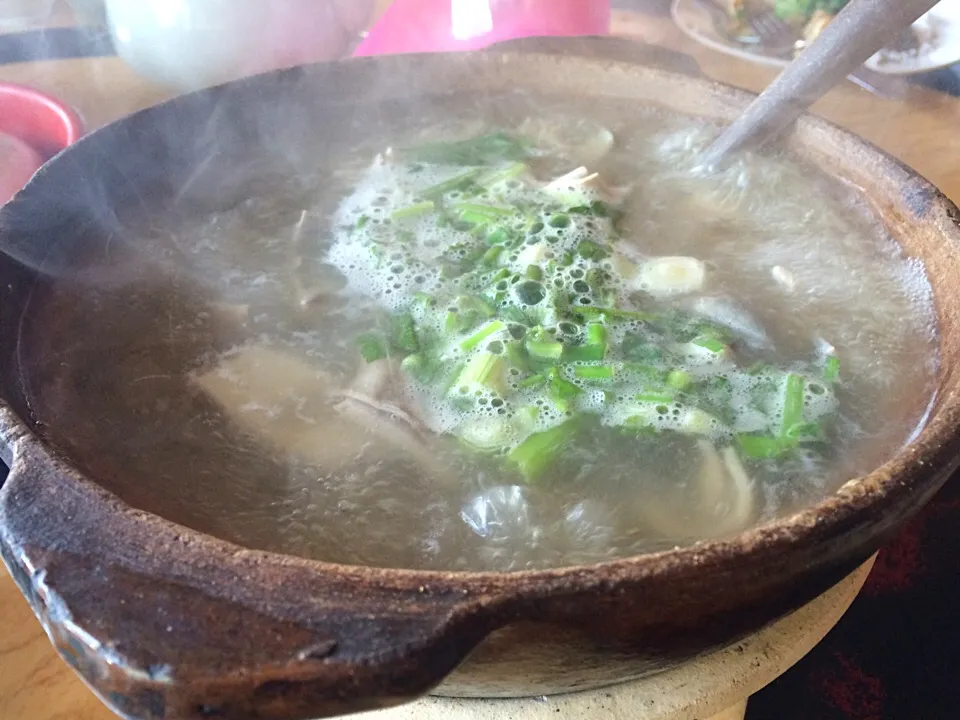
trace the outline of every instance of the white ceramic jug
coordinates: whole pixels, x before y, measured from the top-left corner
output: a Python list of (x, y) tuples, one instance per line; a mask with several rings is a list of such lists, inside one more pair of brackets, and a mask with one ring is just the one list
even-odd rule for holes
[(278, 68), (331, 59), (347, 53), (368, 23), (374, 7), (374, 0), (191, 0), (105, 0), (109, 26), (118, 54), (140, 74), (158, 83), (180, 90), (187, 91)]

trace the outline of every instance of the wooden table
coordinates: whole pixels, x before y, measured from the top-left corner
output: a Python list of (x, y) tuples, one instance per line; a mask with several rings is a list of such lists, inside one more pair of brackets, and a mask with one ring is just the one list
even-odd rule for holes
[[(953, 199), (960, 201), (960, 100), (916, 87), (905, 87), (903, 100), (886, 100), (848, 84), (835, 90), (815, 107), (815, 111), (863, 136), (920, 171)], [(11, 579), (0, 572), (0, 720), (111, 720), (112, 716), (55, 654)], [(26, 83), (53, 93), (78, 108), (90, 130), (118, 117), (169, 97), (169, 91), (142, 81), (118, 59), (100, 58), (0, 66), (0, 80)], [(707, 75), (757, 92), (771, 80), (775, 72), (703, 48), (681, 34), (666, 18), (618, 11), (614, 18), (614, 32), (685, 52), (696, 58)]]

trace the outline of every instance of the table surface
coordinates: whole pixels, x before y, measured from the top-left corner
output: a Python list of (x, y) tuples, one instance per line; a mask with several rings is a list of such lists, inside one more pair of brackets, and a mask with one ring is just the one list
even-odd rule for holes
[[(918, 170), (955, 200), (960, 200), (960, 99), (904, 83), (897, 99), (879, 97), (849, 83), (837, 88), (813, 108), (816, 112), (861, 135)], [(10, 578), (0, 572), (0, 720), (109, 720), (114, 717), (91, 695), (68, 667), (59, 660)], [(169, 97), (170, 92), (141, 80), (117, 58), (81, 58), (0, 66), (0, 80), (26, 83), (51, 92), (76, 107), (90, 130), (121, 116)], [(774, 71), (714, 52), (685, 37), (662, 15), (615, 11), (613, 32), (681, 51), (697, 59), (707, 76), (758, 92), (774, 77)]]

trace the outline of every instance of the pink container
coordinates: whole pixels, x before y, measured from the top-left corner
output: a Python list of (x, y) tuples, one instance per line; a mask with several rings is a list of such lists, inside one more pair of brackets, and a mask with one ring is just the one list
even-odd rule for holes
[(354, 52), (355, 56), (408, 53), (476, 50), (497, 42), (531, 36), (574, 36), (607, 34), (610, 21), (610, 0), (395, 0)]
[(7, 202), (30, 178), (43, 162), (79, 138), (82, 133), (81, 122), (75, 113), (62, 102), (36, 89), (11, 83), (0, 83), (0, 204)]

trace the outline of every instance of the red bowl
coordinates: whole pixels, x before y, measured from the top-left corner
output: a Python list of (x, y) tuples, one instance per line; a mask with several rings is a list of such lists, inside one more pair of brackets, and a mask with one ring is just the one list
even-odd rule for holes
[(45, 161), (82, 136), (82, 124), (76, 113), (60, 101), (44, 93), (29, 87), (7, 83), (0, 83), (0, 205), (10, 199)]

